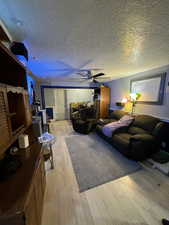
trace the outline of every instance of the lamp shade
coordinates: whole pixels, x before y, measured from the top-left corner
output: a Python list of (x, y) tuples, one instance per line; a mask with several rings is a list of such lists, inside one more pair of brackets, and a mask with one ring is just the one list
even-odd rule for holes
[(128, 98), (127, 97), (123, 97), (122, 101), (120, 102), (125, 103), (129, 102), (128, 101)]
[(141, 94), (139, 93), (130, 93), (130, 97), (131, 101), (136, 102), (141, 96)]

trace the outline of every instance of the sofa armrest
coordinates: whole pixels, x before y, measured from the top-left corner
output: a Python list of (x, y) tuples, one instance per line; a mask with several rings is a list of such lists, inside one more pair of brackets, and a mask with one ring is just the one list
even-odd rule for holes
[(80, 114), (79, 111), (76, 111), (71, 114), (71, 119), (79, 119), (80, 118)]
[(138, 135), (133, 135), (130, 139), (130, 155), (132, 155), (133, 159), (138, 160), (143, 160), (149, 157), (154, 153), (157, 152), (158, 148), (158, 143), (157, 145), (156, 140), (152, 135), (146, 134), (136, 134)]
[(163, 122), (159, 122), (154, 129), (152, 134), (160, 143), (163, 139), (164, 140), (165, 137), (168, 132), (167, 131), (167, 125)]

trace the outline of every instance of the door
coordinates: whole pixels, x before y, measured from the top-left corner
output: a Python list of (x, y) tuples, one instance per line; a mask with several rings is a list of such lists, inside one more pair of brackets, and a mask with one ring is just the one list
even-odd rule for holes
[(50, 107), (54, 108), (53, 109), (53, 115), (54, 119), (59, 120), (63, 120), (67, 119), (66, 98), (66, 93), (65, 89), (57, 88), (45, 88), (44, 91), (45, 104), (45, 108)]
[(101, 87), (101, 91), (100, 102), (100, 118), (104, 118), (108, 117), (109, 110), (110, 98), (110, 89), (107, 87)]
[(69, 117), (70, 103), (83, 102), (81, 103), (88, 102), (93, 102), (93, 97), (94, 93), (93, 89), (78, 89), (74, 88), (70, 89), (56, 88), (45, 88), (44, 90), (45, 104), (45, 108), (48, 107), (52, 107), (53, 109), (54, 119), (58, 120), (62, 120), (69, 119)]

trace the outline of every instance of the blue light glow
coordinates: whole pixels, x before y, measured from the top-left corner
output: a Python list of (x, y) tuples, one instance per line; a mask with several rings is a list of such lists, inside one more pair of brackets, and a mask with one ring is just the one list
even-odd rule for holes
[(30, 60), (28, 62), (28, 68), (35, 74), (39, 77), (43, 78), (48, 77), (57, 77), (69, 75), (71, 73), (72, 73), (77, 70), (71, 66), (61, 61), (48, 62), (48, 61)]
[(32, 104), (33, 104), (34, 99), (35, 95), (34, 97), (35, 94), (34, 92), (35, 86), (35, 81), (31, 76), (27, 75), (27, 82), (28, 86), (29, 98), (29, 103)]

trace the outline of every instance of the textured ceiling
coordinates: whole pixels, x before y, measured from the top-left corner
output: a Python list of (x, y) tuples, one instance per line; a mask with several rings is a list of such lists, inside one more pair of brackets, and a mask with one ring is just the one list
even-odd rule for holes
[(55, 78), (60, 75), (65, 76), (72, 74), (79, 68), (103, 68), (105, 73), (113, 79), (124, 76), (169, 64), (169, 0), (86, 0), (82, 1), (76, 0), (28, 0), (12, 0), (0, 0), (0, 14), (4, 22), (13, 36), (17, 40), (24, 41), (30, 52), (30, 59), (29, 66), (36, 75), (44, 77), (50, 77)]

